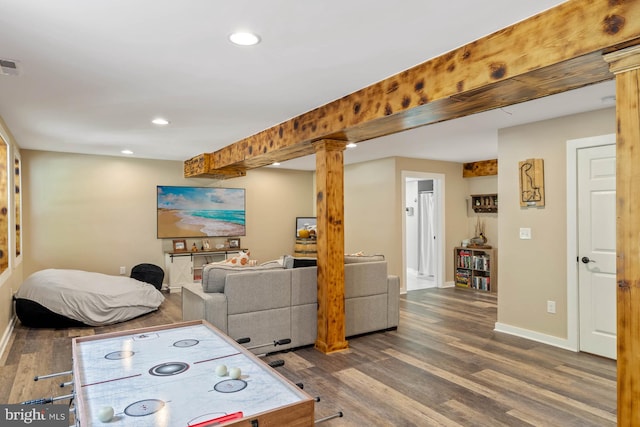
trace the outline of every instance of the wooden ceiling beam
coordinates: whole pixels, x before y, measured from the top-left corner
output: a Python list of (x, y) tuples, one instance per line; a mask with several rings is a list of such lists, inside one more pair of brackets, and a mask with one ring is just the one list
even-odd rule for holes
[(428, 61), (332, 102), (241, 140), (212, 153), (210, 163), (197, 161), (202, 155), (185, 161), (185, 177), (215, 175), (220, 171), (242, 171), (314, 153), (310, 145), (316, 140), (329, 139), (357, 142), (546, 96), (614, 78), (601, 55), (624, 46), (640, 43), (640, 0), (570, 0), (546, 11)]
[(479, 177), (486, 176), (494, 176), (498, 174), (498, 159), (491, 159), (489, 160), (479, 161), (475, 162), (463, 163), (463, 178)]

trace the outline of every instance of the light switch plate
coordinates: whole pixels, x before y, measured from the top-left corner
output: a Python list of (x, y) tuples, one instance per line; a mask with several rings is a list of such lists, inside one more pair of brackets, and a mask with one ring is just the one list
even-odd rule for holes
[(519, 232), (520, 239), (531, 239), (531, 228), (521, 228), (520, 227)]

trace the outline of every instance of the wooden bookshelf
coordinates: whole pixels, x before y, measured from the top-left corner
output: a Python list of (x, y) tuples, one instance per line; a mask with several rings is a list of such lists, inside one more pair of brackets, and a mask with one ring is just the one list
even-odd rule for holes
[(454, 280), (456, 286), (490, 292), (497, 292), (497, 260), (496, 249), (492, 248), (456, 247), (454, 250)]

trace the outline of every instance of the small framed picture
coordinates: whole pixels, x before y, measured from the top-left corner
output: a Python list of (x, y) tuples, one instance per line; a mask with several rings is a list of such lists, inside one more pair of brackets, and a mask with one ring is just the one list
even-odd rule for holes
[(240, 239), (238, 238), (229, 238), (228, 241), (229, 248), (233, 249), (237, 249), (240, 248)]
[(173, 240), (173, 251), (176, 252), (181, 252), (186, 251), (186, 241), (184, 240)]
[(210, 246), (209, 240), (202, 240), (202, 246), (203, 250), (210, 250), (211, 247)]

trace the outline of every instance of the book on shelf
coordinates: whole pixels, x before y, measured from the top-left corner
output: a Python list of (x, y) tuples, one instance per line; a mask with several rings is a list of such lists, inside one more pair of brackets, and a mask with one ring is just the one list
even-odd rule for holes
[(455, 279), (455, 283), (459, 285), (469, 286), (469, 281), (471, 276), (469, 271), (464, 269), (457, 269), (456, 272)]
[(490, 289), (490, 277), (480, 276), (474, 276), (473, 278), (471, 287), (474, 289), (477, 289), (485, 291), (489, 291)]
[(472, 260), (471, 251), (464, 249), (460, 249), (458, 252), (458, 257), (457, 261), (458, 267), (465, 268), (471, 268), (472, 262)]
[(488, 256), (484, 255), (477, 255), (479, 256), (474, 256), (473, 259), (472, 266), (473, 264), (473, 269), (477, 270), (488, 271), (490, 270), (490, 259)]

